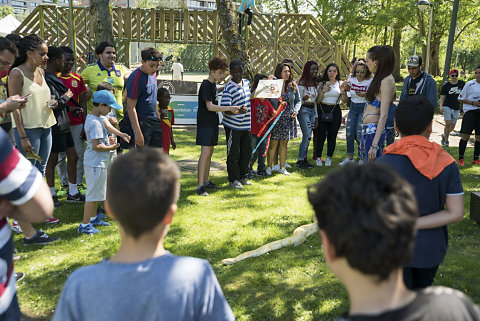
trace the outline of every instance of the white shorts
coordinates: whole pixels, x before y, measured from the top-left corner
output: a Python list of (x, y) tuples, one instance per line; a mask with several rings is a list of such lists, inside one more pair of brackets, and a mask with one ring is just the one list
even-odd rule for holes
[(106, 198), (106, 189), (107, 173), (108, 169), (106, 168), (94, 167), (84, 166), (85, 173), (86, 189), (85, 201), (89, 202), (100, 201), (104, 201)]

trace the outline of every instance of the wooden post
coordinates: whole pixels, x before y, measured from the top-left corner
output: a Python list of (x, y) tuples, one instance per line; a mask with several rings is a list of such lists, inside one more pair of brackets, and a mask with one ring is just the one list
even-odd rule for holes
[(310, 22), (311, 18), (311, 15), (307, 15), (306, 18), (307, 19), (306, 23), (306, 27), (304, 40), (303, 49), (303, 56), (304, 54), (303, 61), (304, 63), (309, 60), (309, 56), (310, 36), (310, 30), (311, 26)]
[(203, 34), (203, 39), (202, 43), (206, 44), (207, 43), (209, 42), (208, 35), (208, 11), (204, 11), (203, 20), (203, 25), (204, 23), (203, 29), (204, 27)]
[(184, 15), (184, 43), (187, 44), (188, 44), (190, 32), (190, 11), (189, 13), (188, 9)]
[(40, 26), (40, 31), (39, 29), (40, 36), (43, 40), (45, 36), (44, 32), (45, 28), (44, 21), (44, 6), (40, 6), (39, 14), (40, 14), (39, 20)]
[(160, 27), (160, 33), (159, 38), (161, 43), (165, 42), (165, 14), (164, 10), (160, 10), (160, 17), (159, 21)]
[(272, 74), (274, 73), (276, 64), (277, 66), (278, 54), (278, 45), (279, 37), (278, 39), (279, 33), (279, 17), (275, 15), (274, 31), (273, 35), (274, 39), (273, 54), (273, 59)]
[(150, 29), (151, 35), (150, 34), (151, 42), (155, 43), (156, 41), (156, 32), (157, 28), (156, 19), (156, 10), (155, 8), (151, 8), (150, 12), (151, 18), (151, 25)]
[(139, 42), (140, 42), (141, 38), (142, 30), (141, 32), (142, 22), (142, 9), (138, 9), (137, 7), (135, 14), (136, 17), (137, 37), (136, 41)]
[(198, 11), (196, 10), (194, 11), (193, 32), (193, 43), (196, 44), (198, 43)]
[(73, 14), (73, 0), (69, 0), (68, 16), (69, 22), (69, 33), (68, 31), (69, 39), (69, 43), (70, 47), (73, 51), (74, 61), (74, 70), (76, 70), (76, 58), (77, 54), (76, 45), (76, 41), (75, 22), (75, 18)]
[(169, 14), (170, 30), (169, 35), (169, 42), (172, 43), (174, 42), (174, 36), (176, 25), (175, 27), (174, 18), (174, 12), (171, 8), (169, 11)]
[(117, 11), (117, 16), (118, 28), (117, 33), (118, 37), (118, 41), (121, 42), (123, 40), (124, 36), (124, 29), (123, 31), (124, 23), (124, 19), (123, 10), (121, 7), (117, 7), (115, 10)]
[[(335, 63), (340, 66), (341, 64), (341, 47), (337, 42), (335, 45)], [(341, 66), (340, 69), (342, 69)]]

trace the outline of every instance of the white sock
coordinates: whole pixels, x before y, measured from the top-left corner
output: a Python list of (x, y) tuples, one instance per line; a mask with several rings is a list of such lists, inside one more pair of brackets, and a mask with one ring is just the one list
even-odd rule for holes
[(69, 183), (68, 186), (69, 184), (69, 194), (73, 196), (74, 195), (78, 194), (78, 192), (79, 192), (76, 184)]
[(90, 222), (94, 221), (97, 217), (98, 216), (95, 216), (90, 218)]
[(49, 188), (52, 196), (56, 196), (57, 195), (55, 189), (55, 187), (51, 187)]

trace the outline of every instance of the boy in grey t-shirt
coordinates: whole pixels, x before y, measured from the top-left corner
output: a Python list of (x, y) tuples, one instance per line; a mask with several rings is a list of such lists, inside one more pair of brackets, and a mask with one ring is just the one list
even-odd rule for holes
[(97, 202), (105, 201), (106, 195), (106, 185), (107, 173), (112, 153), (118, 148), (119, 144), (109, 138), (102, 118), (109, 114), (112, 108), (117, 110), (122, 108), (116, 101), (114, 95), (110, 92), (106, 90), (96, 91), (93, 97), (93, 108), (91, 113), (87, 115), (84, 127), (87, 140), (87, 147), (84, 156), (84, 169), (87, 188), (85, 198), (85, 202), (83, 220), (78, 229), (79, 233), (94, 234), (101, 232), (93, 226), (107, 226), (110, 224), (103, 221), (96, 216), (97, 208)]
[(111, 258), (96, 265), (80, 268), (69, 277), (65, 285), (54, 316), (53, 321), (84, 320), (114, 321), (131, 320), (153, 321), (210, 320), (231, 320), (235, 319), (211, 267), (207, 261), (195, 258), (174, 256), (163, 248), (163, 241), (177, 209), (177, 201), (179, 193), (179, 171), (177, 165), (165, 154), (159, 150), (145, 147), (141, 149), (136, 149), (118, 157), (112, 164), (108, 176), (106, 208), (108, 214), (118, 220), (121, 239), (121, 244), (117, 253)]

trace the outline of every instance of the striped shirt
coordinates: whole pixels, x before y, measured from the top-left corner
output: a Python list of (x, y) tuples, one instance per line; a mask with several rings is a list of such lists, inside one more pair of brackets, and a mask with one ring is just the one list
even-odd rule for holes
[[(38, 189), (42, 181), (42, 177), (39, 171), (25, 158), (12, 145), (7, 134), (2, 130), (0, 130), (0, 197), (9, 201), (14, 205), (22, 205), (31, 199)], [(10, 306), (15, 295), (16, 291), (12, 256), (13, 254), (13, 242), (9, 225), (6, 218), (0, 218), (0, 314), (4, 313)]]
[(242, 83), (238, 84), (231, 80), (226, 85), (222, 94), (221, 106), (245, 106), (249, 110), (244, 114), (228, 115), (224, 112), (222, 123), (225, 127), (235, 130), (245, 131), (249, 131), (251, 125), (250, 90), (250, 84), (247, 79), (243, 79)]

